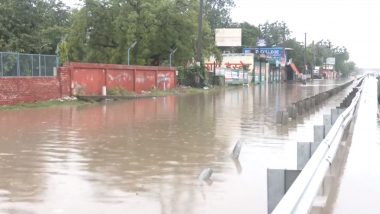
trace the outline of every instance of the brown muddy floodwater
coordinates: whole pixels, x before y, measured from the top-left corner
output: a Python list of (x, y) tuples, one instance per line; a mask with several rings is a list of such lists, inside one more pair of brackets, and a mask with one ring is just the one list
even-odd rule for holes
[[(82, 107), (60, 107), (0, 112), (0, 213), (113, 213), (180, 214), (263, 213), (267, 213), (266, 174), (267, 168), (296, 168), (296, 141), (312, 141), (314, 124), (322, 124), (322, 114), (337, 106), (350, 89), (348, 88), (335, 96), (324, 105), (284, 127), (275, 124), (275, 111), (285, 108), (287, 104), (334, 87), (334, 82), (316, 81), (305, 86), (298, 84), (277, 84), (231, 89), (215, 93), (122, 101)], [(239, 162), (232, 161), (230, 154), (237, 139), (244, 142)], [(207, 167), (213, 168), (212, 183), (201, 183), (197, 178), (200, 172)]]

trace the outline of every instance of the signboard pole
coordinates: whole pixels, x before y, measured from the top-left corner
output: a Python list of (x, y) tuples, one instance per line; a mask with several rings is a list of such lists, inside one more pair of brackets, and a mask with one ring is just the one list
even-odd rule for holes
[(213, 72), (214, 73), (213, 80), (213, 87), (215, 85), (216, 73), (216, 61), (214, 61), (214, 65)]
[(262, 75), (261, 68), (262, 66), (261, 61), (260, 50), (260, 46), (259, 48), (259, 67), (260, 65), (259, 70), (259, 83), (261, 84)]

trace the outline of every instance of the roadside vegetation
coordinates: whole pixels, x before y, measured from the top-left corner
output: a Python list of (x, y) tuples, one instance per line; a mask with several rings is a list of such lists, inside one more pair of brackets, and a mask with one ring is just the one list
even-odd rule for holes
[(50, 100), (31, 103), (23, 103), (14, 105), (4, 106), (0, 106), (0, 111), (7, 110), (21, 110), (26, 109), (41, 108), (45, 108), (61, 106), (82, 106), (91, 104), (91, 103), (79, 100), (75, 98), (66, 98), (64, 99)]
[[(129, 1), (121, 0), (82, 0), (82, 7), (73, 9), (68, 7), (60, 0), (30, 0), (26, 1), (2, 0), (0, 4), (0, 23), (7, 23), (0, 26), (0, 51), (7, 51), (23, 53), (59, 54), (61, 62), (73, 61), (103, 63), (127, 64), (129, 58), (130, 64), (140, 65), (169, 66), (170, 53), (176, 50), (170, 62), (180, 70), (180, 84), (202, 87), (207, 83), (205, 73), (205, 69), (202, 63), (203, 57), (214, 56), (219, 60), (223, 51), (241, 52), (243, 47), (255, 47), (259, 37), (266, 40), (268, 47), (280, 46), (293, 49), (290, 56), (298, 67), (303, 68), (303, 60), (304, 45), (291, 35), (291, 30), (285, 22), (278, 21), (271, 23), (267, 22), (256, 26), (246, 22), (236, 24), (231, 18), (230, 13), (235, 4), (233, 0), (204, 0), (202, 33), (198, 35), (198, 22), (200, 7), (200, 0), (133, 0)], [(324, 60), (329, 57), (336, 57), (336, 70), (346, 75), (355, 69), (355, 63), (349, 60), (349, 51), (343, 46), (334, 44), (326, 37), (307, 46), (306, 57), (310, 67), (315, 58), (315, 66), (322, 66)], [(215, 47), (214, 33), (216, 28), (236, 28), (242, 28), (242, 47), (230, 48)], [(202, 57), (200, 57), (197, 48), (199, 40), (201, 41)], [(200, 66), (194, 63), (200, 58)]]

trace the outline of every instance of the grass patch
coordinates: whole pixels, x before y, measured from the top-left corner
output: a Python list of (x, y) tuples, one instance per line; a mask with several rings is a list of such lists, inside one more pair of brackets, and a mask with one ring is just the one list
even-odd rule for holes
[(79, 106), (88, 105), (92, 103), (78, 100), (51, 100), (49, 101), (44, 101), (32, 103), (24, 103), (8, 106), (0, 106), (0, 111), (3, 110), (18, 110), (36, 108), (46, 108), (60, 106)]
[(107, 92), (107, 95), (112, 96), (132, 96), (137, 94), (135, 93), (122, 88), (116, 87), (111, 89), (110, 88)]

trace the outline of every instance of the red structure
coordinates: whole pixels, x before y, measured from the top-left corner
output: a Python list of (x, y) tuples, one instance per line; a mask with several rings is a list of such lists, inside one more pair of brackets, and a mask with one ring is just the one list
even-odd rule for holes
[(141, 93), (143, 91), (148, 91), (154, 88), (161, 89), (161, 90), (175, 88), (176, 86), (176, 73), (175, 68), (146, 66), (134, 66), (111, 64), (78, 63), (71, 63), (60, 69), (64, 69), (68, 70), (70, 77), (70, 95), (101, 95), (103, 86), (107, 87), (107, 90), (115, 88), (121, 88), (133, 92)]
[(143, 91), (148, 91), (154, 88), (161, 89), (170, 89), (176, 87), (176, 73), (175, 68), (146, 66), (133, 66), (110, 64), (78, 63), (70, 63), (58, 69), (58, 75), (50, 77), (4, 77), (0, 78), (0, 105), (13, 105), (19, 103), (26, 103), (60, 98), (66, 96), (83, 95), (87, 96), (94, 95), (101, 95), (103, 86), (109, 90), (116, 87), (139, 93)]
[(13, 105), (19, 103), (23, 103), (34, 102), (43, 100), (56, 99), (61, 97), (60, 82), (58, 77), (5, 77), (0, 79), (0, 105)]
[(301, 73), (297, 67), (294, 63), (291, 63), (290, 65), (292, 69), (295, 73), (298, 77)]

